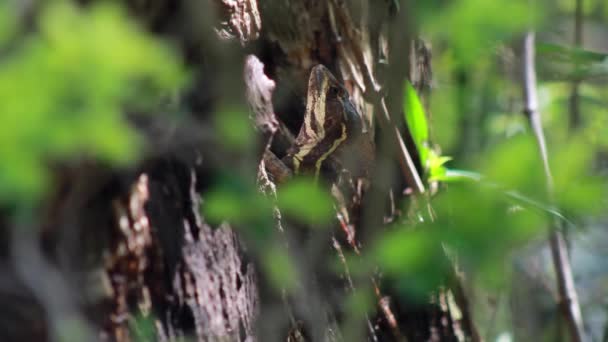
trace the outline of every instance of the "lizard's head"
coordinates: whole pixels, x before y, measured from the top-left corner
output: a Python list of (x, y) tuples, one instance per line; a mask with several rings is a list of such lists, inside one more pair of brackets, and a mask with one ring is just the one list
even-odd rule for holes
[(318, 65), (312, 69), (309, 80), (306, 110), (302, 127), (293, 147), (289, 153), (287, 159), (293, 162), (296, 174), (300, 168), (313, 169), (318, 173), (322, 163), (344, 143), (354, 135), (361, 133), (362, 121), (350, 99), (347, 91), (326, 67)]
[(341, 125), (345, 125), (346, 132), (350, 135), (358, 134), (361, 130), (362, 120), (355, 107), (351, 101), (348, 93), (344, 86), (337, 80), (327, 68), (322, 65), (318, 65), (312, 68), (309, 80), (308, 89), (308, 97), (306, 110), (305, 125), (309, 121), (310, 127), (316, 134), (319, 139), (324, 139), (329, 133), (342, 131)]

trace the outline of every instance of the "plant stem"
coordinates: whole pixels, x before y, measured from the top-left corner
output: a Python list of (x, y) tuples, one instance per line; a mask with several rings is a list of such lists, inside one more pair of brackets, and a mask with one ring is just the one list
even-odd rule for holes
[[(584, 340), (583, 321), (573, 278), (565, 241), (561, 229), (561, 221), (553, 218), (549, 239), (557, 279), (558, 297), (560, 307), (568, 326), (572, 341), (579, 342)], [(546, 181), (546, 189), (549, 200), (553, 203), (553, 182), (549, 165), (546, 144), (539, 113), (536, 83), (535, 58), (535, 32), (529, 32), (525, 35), (523, 53), (524, 87), (524, 113), (529, 119), (542, 159)]]

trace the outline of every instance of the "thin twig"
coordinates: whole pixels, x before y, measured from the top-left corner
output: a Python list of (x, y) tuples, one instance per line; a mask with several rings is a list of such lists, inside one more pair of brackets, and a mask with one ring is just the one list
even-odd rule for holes
[[(572, 83), (572, 87), (569, 102), (569, 113), (570, 111), (569, 120), (569, 127), (571, 130), (576, 128), (580, 126), (581, 122), (580, 110), (579, 107), (580, 97), (579, 93), (580, 81), (579, 79), (574, 79)], [(574, 46), (579, 48), (582, 44), (582, 35), (583, 37), (582, 28), (582, 14), (583, 0), (576, 0), (576, 7), (574, 17)], [(575, 66), (578, 68), (578, 65)]]
[[(553, 219), (552, 227), (549, 240), (556, 274), (559, 298), (559, 303), (568, 326), (572, 341), (579, 342), (584, 340), (583, 321), (573, 278), (570, 262), (568, 258), (566, 246), (560, 227), (562, 221)], [(549, 200), (553, 202), (553, 182), (549, 165), (546, 144), (539, 113), (536, 83), (535, 60), (535, 36), (534, 32), (528, 32), (524, 39), (523, 57), (524, 83), (524, 113), (528, 118), (536, 139), (544, 167), (546, 182), (546, 189)]]

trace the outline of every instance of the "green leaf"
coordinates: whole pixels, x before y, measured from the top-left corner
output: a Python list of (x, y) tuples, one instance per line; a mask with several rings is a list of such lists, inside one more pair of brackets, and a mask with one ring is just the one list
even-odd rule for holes
[(445, 173), (433, 178), (435, 180), (445, 182), (452, 182), (473, 181), (479, 181), (482, 179), (482, 175), (478, 173), (470, 171), (454, 169), (445, 169)]
[(431, 2), (433, 1), (417, 1), (415, 6), (424, 11), (416, 11), (419, 20), (423, 20), (422, 31), (429, 35), (431, 41), (438, 42), (445, 41), (452, 50), (459, 65), (469, 66), (479, 62), (495, 51), (494, 47), (502, 41), (507, 41), (511, 38), (523, 32), (539, 21), (542, 11), (533, 11), (528, 0), (460, 0)]
[(445, 156), (439, 156), (431, 149), (428, 154), (428, 162), (427, 162), (429, 170), (429, 180), (438, 180), (446, 174), (447, 170), (444, 165), (444, 164), (453, 159), (451, 157)]
[[(118, 6), (106, 2), (83, 8), (66, 1), (54, 1), (44, 6), (35, 25), (38, 29), (11, 41), (11, 53), (0, 55), (0, 160), (0, 202), (17, 202), (24, 205), (37, 201), (48, 186), (48, 164), (84, 156), (116, 165), (132, 162), (137, 158), (141, 140), (123, 116), (124, 108), (140, 109), (142, 105), (153, 106), (158, 99), (184, 85), (186, 80), (185, 70), (170, 48), (138, 28)], [(0, 45), (17, 30), (17, 13), (4, 2), (0, 6)]]
[(580, 48), (548, 43), (537, 43), (538, 58), (544, 60), (539, 65), (539, 73), (543, 80), (554, 81), (561, 81), (584, 80), (604, 77), (608, 76), (608, 54), (587, 50)]
[(17, 3), (12, 3), (8, 1), (0, 1), (0, 46), (12, 37), (15, 33), (17, 29), (17, 21), (19, 17), (15, 7), (10, 5), (17, 5)]
[(215, 118), (217, 130), (221, 137), (221, 141), (231, 148), (237, 149), (241, 149), (252, 146), (255, 136), (252, 126), (252, 123), (249, 119), (246, 111), (232, 108), (228, 108), (218, 112)]
[(587, 50), (581, 48), (543, 42), (536, 43), (537, 54), (542, 58), (548, 58), (557, 61), (561, 61), (575, 63), (591, 63), (602, 62), (608, 58), (608, 54)]
[(291, 258), (285, 249), (274, 246), (269, 247), (271, 248), (267, 248), (262, 252), (263, 260), (263, 268), (271, 284), (278, 291), (282, 291), (284, 290), (289, 291), (295, 288), (297, 284), (297, 274), (295, 270), (295, 266)]
[(405, 88), (405, 92), (403, 100), (403, 110), (408, 128), (419, 152), (420, 158), (422, 165), (426, 165), (428, 153), (429, 149), (427, 145), (428, 141), (428, 125), (424, 109), (416, 91), (409, 81), (406, 80), (404, 88)]
[(409, 294), (421, 298), (434, 288), (447, 273), (447, 265), (441, 245), (441, 239), (434, 230), (424, 227), (418, 230), (408, 229), (403, 226), (381, 235), (372, 248), (372, 253), (375, 262), (387, 275), (397, 276), (401, 281), (397, 284), (400, 289)]
[(500, 193), (525, 208), (534, 209), (538, 211), (544, 212), (556, 218), (565, 222), (569, 225), (573, 225), (573, 223), (563, 214), (557, 208), (539, 201), (514, 190), (505, 189), (502, 185), (485, 181), (483, 175), (479, 173), (471, 171), (454, 169), (445, 169), (445, 174), (438, 176), (434, 180), (450, 183), (475, 182), (481, 182), (479, 185), (493, 190)]
[(279, 206), (284, 213), (311, 225), (316, 226), (321, 226), (329, 222), (333, 216), (334, 212), (332, 199), (329, 193), (316, 184), (313, 180), (304, 178), (299, 178), (293, 180), (280, 188), (277, 195)]
[(266, 224), (264, 218), (272, 212), (272, 204), (270, 200), (259, 192), (254, 184), (238, 176), (225, 172), (218, 178), (214, 180), (214, 186), (203, 195), (202, 212), (207, 220), (214, 224), (218, 224), (224, 221), (228, 221), (234, 223), (246, 223), (247, 225)]

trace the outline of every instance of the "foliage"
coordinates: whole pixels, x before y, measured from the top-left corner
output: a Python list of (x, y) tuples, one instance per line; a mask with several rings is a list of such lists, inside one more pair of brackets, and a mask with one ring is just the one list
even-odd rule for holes
[[(105, 3), (86, 10), (62, 1), (49, 2), (38, 19), (38, 31), (23, 34), (18, 45), (11, 45), (0, 58), (0, 122), (0, 158), (4, 161), (0, 167), (0, 202), (34, 202), (49, 184), (48, 163), (81, 155), (121, 164), (131, 161), (135, 158), (139, 140), (122, 116), (124, 105), (139, 109), (153, 105), (154, 98), (183, 84), (185, 73), (172, 52), (167, 46), (145, 34), (129, 21), (118, 7)], [(0, 20), (0, 45), (19, 32), (14, 20)], [(2, 17), (14, 18), (17, 14), (3, 1)]]
[(608, 76), (608, 54), (599, 52), (586, 50), (581, 48), (575, 48), (562, 45), (543, 42), (540, 42), (537, 47), (539, 58), (546, 62), (540, 65), (540, 71), (545, 78), (552, 81), (568, 81), (589, 79), (590, 80)]
[(443, 165), (451, 159), (451, 157), (439, 156), (433, 149), (429, 147), (429, 130), (426, 116), (424, 108), (416, 91), (409, 81), (405, 81), (405, 92), (403, 102), (403, 108), (407, 125), (419, 153), (421, 163), (429, 173), (429, 180), (433, 181), (445, 178), (447, 170)]
[[(482, 286), (491, 289), (507, 287), (513, 252), (535, 241), (544, 241), (549, 222), (556, 218), (570, 227), (590, 228), (584, 223), (596, 219), (606, 205), (605, 184), (598, 171), (605, 172), (606, 147), (606, 87), (601, 82), (608, 74), (608, 53), (542, 39), (537, 46), (540, 108), (547, 137), (552, 178), (547, 179), (536, 144), (522, 113), (521, 85), (518, 76), (517, 37), (530, 28), (551, 31), (550, 23), (541, 21), (543, 1), (509, 0), (413, 1), (416, 24), (423, 38), (433, 43), (433, 87), (427, 109), (412, 85), (406, 80), (402, 102), (405, 119), (416, 146), (429, 183), (439, 182), (438, 193), (412, 200), (408, 208), (395, 197), (403, 215), (387, 227), (374, 227), (374, 240), (362, 247), (351, 266), (352, 274), (366, 280), (380, 269), (384, 281), (393, 283), (403, 292), (427, 300), (429, 292), (444, 284), (455, 263)], [(180, 88), (187, 82), (187, 73), (170, 47), (145, 33), (127, 18), (120, 8), (108, 2), (79, 8), (66, 1), (53, 1), (43, 6), (33, 29), (20, 27), (17, 11), (6, 2), (0, 2), (0, 154), (0, 205), (13, 202), (25, 207), (35, 205), (50, 185), (50, 164), (85, 156), (120, 166), (137, 159), (141, 140), (123, 117), (124, 110), (146, 111), (156, 106), (158, 98)], [(211, 187), (203, 194), (202, 213), (213, 226), (230, 221), (251, 245), (271, 286), (278, 291), (293, 291), (306, 274), (300, 274), (298, 255), (288, 253), (277, 237), (276, 208), (295, 226), (324, 238), (335, 214), (332, 198), (322, 185), (309, 178), (296, 178), (279, 187), (276, 197), (262, 195), (254, 181), (231, 168), (221, 170), (210, 179)], [(255, 136), (245, 111), (235, 103), (225, 103), (214, 115), (214, 132), (230, 153), (246, 152), (243, 160), (255, 156)], [(375, 306), (376, 298), (363, 290), (353, 292), (344, 306), (354, 328)], [(568, 125), (569, 104), (573, 82), (579, 82), (583, 125), (575, 130)], [(153, 339), (153, 320), (139, 316), (131, 328), (134, 335)], [(584, 15), (602, 17), (592, 9), (601, 7), (600, 0), (585, 1)], [(558, 0), (555, 11), (573, 11), (573, 1)], [(394, 0), (393, 10), (406, 10)]]
[(312, 180), (306, 179), (296, 179), (280, 189), (278, 194), (279, 206), (285, 214), (293, 216), (295, 218), (312, 226), (321, 226), (329, 222), (333, 214), (333, 207), (330, 195), (320, 187)]
[[(273, 200), (261, 194), (253, 184), (248, 183), (242, 179), (227, 172), (216, 181), (216, 186), (207, 193), (203, 205), (203, 212), (211, 221), (216, 222), (226, 220), (236, 223), (258, 226), (267, 226), (272, 225), (271, 221), (265, 221), (274, 206)], [(298, 178), (290, 181), (278, 190), (276, 204), (284, 214), (312, 227), (318, 227), (328, 223), (332, 216), (332, 201), (330, 195), (311, 179), (305, 178)]]
[[(583, 47), (571, 46), (575, 1), (550, 2), (458, 0), (446, 2), (438, 1), (416, 2), (415, 12), (422, 35), (433, 43), (433, 89), (428, 100), (427, 116), (431, 143), (441, 145), (442, 152), (453, 157), (448, 168), (444, 166), (428, 179), (443, 182), (438, 194), (432, 198), (428, 207), (419, 208), (414, 216), (425, 221), (399, 223), (375, 245), (377, 263), (388, 267), (389, 274), (401, 281), (401, 288), (421, 294), (420, 289), (430, 289), (445, 270), (436, 264), (438, 254), (453, 255), (464, 268), (484, 281), (476, 285), (492, 285), (510, 289), (507, 277), (513, 270), (510, 263), (524, 256), (520, 248), (534, 242), (535, 250), (545, 251), (542, 244), (545, 228), (553, 226), (549, 219), (564, 223), (571, 235), (573, 266), (578, 288), (588, 289), (590, 277), (583, 271), (591, 262), (601, 263), (601, 251), (589, 252), (586, 237), (595, 226), (589, 222), (605, 221), (603, 210), (606, 204), (605, 157), (608, 140), (604, 131), (607, 123), (605, 112), (607, 55), (600, 43), (605, 32), (606, 6), (595, 0), (583, 1)], [(538, 148), (531, 134), (527, 119), (523, 114), (520, 48), (520, 34), (529, 29), (538, 30), (536, 64), (538, 75), (539, 109), (547, 140), (553, 192), (545, 176)], [(580, 127), (569, 125), (574, 81), (578, 82)], [(509, 323), (510, 317), (505, 317), (501, 327), (510, 336), (516, 329)], [(542, 273), (551, 274), (550, 261), (543, 259)], [(591, 301), (586, 303), (583, 291), (583, 309), (598, 306)], [(411, 132), (421, 125), (407, 121)], [(424, 246), (429, 250), (421, 257), (418, 246)], [(544, 281), (553, 282), (552, 275), (544, 275)], [(531, 305), (524, 310), (545, 310)], [(435, 239), (443, 241), (444, 245), (432, 245)], [(488, 335), (487, 340), (495, 338), (500, 332)], [(488, 313), (492, 314), (501, 308), (492, 307)], [(525, 289), (528, 284), (513, 284)], [(444, 156), (436, 164), (445, 162)]]
[(247, 117), (244, 111), (233, 106), (220, 111), (219, 111), (215, 117), (216, 120), (215, 125), (222, 142), (227, 147), (237, 150), (253, 147), (255, 138), (251, 122), (244, 119)]
[(409, 81), (405, 81), (405, 91), (403, 105), (407, 126), (419, 152), (421, 161), (422, 162), (426, 161), (427, 159), (429, 149), (428, 144), (429, 137), (428, 134), (428, 126), (424, 109), (422, 104), (414, 88)]
[[(474, 0), (460, 0), (451, 2), (442, 8), (434, 1), (421, 2), (416, 8), (417, 13), (421, 13), (423, 32), (430, 35), (433, 41), (447, 41), (455, 55), (458, 63), (465, 65), (471, 65), (488, 54), (497, 43), (508, 39), (518, 32), (522, 31), (539, 20), (538, 13), (532, 10), (528, 1), (522, 0), (502, 0), (496, 1)], [(439, 6), (441, 10), (437, 10)]]

